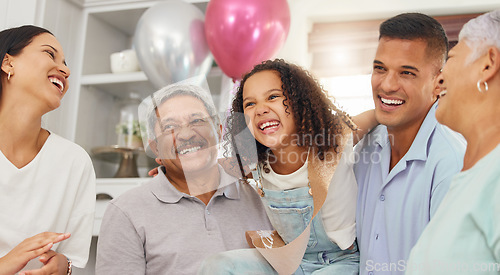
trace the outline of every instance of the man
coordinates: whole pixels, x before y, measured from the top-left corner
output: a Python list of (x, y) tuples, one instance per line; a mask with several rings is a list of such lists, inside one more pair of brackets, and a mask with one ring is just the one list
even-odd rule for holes
[(452, 177), (461, 170), (465, 145), (463, 139), (437, 122), (434, 115), (440, 89), (436, 79), (446, 59), (448, 47), (446, 35), (442, 27), (434, 18), (418, 13), (407, 13), (398, 15), (383, 22), (380, 27), (379, 43), (373, 63), (372, 86), (376, 120), (381, 124), (377, 127), (358, 144), (356, 150), (359, 158), (354, 168), (359, 189), (356, 220), (357, 224), (357, 235), (361, 258), (360, 265), (361, 274), (403, 274), (406, 268), (406, 261), (412, 248), (437, 208), (447, 190)]
[(142, 186), (132, 190), (111, 201), (103, 218), (98, 244), (96, 274), (195, 274), (203, 259), (209, 255), (223, 251), (248, 247), (245, 237), (245, 230), (272, 229), (264, 209), (256, 192), (247, 184), (240, 184), (237, 180), (226, 173), (217, 163), (217, 149), (222, 127), (216, 115), (215, 108), (209, 95), (199, 86), (184, 84), (176, 84), (165, 87), (143, 102), (138, 110), (141, 121), (148, 121), (142, 126), (147, 128), (148, 141), (145, 148), (161, 159), (162, 166), (158, 170), (158, 175)]

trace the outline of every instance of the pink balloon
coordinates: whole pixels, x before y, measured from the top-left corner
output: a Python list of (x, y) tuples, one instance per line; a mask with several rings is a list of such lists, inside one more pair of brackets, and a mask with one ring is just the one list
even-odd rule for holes
[(212, 0), (208, 2), (205, 17), (205, 31), (207, 42), (216, 62), (224, 73), (235, 80), (240, 79), (245, 73), (250, 71), (255, 65), (265, 60), (273, 58), (282, 47), (287, 37), (290, 25), (290, 13), (288, 4), (286, 0)]
[(201, 20), (192, 20), (190, 27), (189, 25), (190, 41), (193, 48), (194, 60), (194, 65), (199, 66), (205, 61), (206, 57), (210, 55), (209, 49), (207, 45), (204, 27), (204, 22)]

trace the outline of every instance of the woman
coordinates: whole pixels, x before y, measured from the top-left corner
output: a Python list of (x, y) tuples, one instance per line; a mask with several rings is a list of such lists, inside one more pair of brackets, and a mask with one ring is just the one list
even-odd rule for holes
[(449, 58), (442, 72), (441, 81), (443, 90), (436, 113), (437, 120), (463, 135), (467, 141), (463, 170), (454, 177), (449, 190), (440, 207), (413, 249), (406, 269), (408, 274), (499, 274), (500, 267), (500, 136), (500, 10), (495, 10), (471, 20), (464, 26), (459, 35), (459, 42), (449, 53)]
[(87, 261), (91, 237), (95, 199), (95, 175), (91, 161), (87, 153), (80, 147), (41, 127), (42, 115), (57, 108), (68, 88), (69, 69), (66, 65), (62, 48), (57, 40), (48, 30), (34, 26), (27, 25), (0, 31), (0, 57), (2, 61), (0, 76), (0, 143), (0, 219), (2, 223), (0, 230), (0, 274), (14, 274), (22, 269), (26, 270), (39, 269), (51, 274), (70, 274), (72, 264), (77, 267), (84, 267)]

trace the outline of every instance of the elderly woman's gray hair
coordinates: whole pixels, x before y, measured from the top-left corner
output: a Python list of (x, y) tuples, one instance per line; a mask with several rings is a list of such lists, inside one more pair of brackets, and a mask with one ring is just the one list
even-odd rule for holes
[(471, 47), (472, 53), (467, 62), (473, 62), (483, 54), (484, 54), (487, 48), (493, 46), (500, 49), (500, 9), (483, 14), (473, 19), (472, 19), (464, 25), (459, 35), (459, 41), (464, 40), (470, 49)]
[(214, 124), (220, 124), (220, 119), (216, 110), (214, 103), (205, 80), (205, 85), (207, 89), (201, 87), (201, 85), (196, 85), (188, 81), (183, 81), (178, 83), (172, 84), (162, 88), (156, 92), (151, 96), (144, 99), (139, 106), (138, 111), (139, 119), (141, 127), (141, 131), (144, 147), (149, 156), (151, 155), (149, 143), (156, 139), (155, 126), (158, 121), (157, 112), (157, 108), (163, 104), (167, 100), (176, 96), (183, 95), (191, 96), (200, 100), (204, 105), (209, 115), (213, 120)]

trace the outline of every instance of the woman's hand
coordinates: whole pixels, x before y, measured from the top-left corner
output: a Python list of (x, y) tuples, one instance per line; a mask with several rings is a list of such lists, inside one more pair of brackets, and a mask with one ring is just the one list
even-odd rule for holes
[[(64, 233), (44, 232), (26, 239), (16, 246), (10, 252), (0, 259), (0, 275), (7, 275), (14, 274), (24, 268), (29, 261), (46, 253), (48, 253), (54, 244), (70, 238), (70, 233)], [(31, 274), (37, 274), (36, 272)]]

